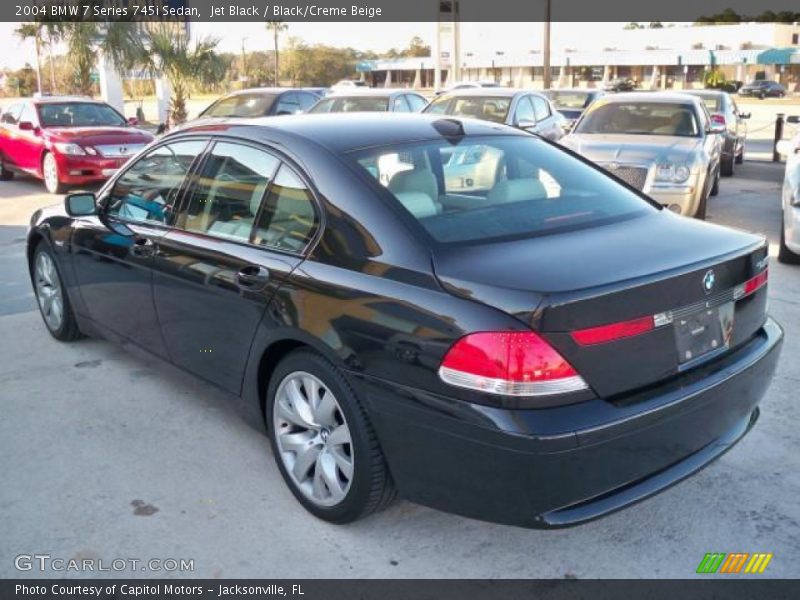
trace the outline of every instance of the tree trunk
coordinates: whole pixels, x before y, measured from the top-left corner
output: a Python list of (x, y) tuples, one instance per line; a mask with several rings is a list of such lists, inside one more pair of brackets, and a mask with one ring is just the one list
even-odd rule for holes
[(278, 37), (278, 32), (275, 28), (274, 35), (274, 49), (275, 53), (274, 60), (274, 67), (275, 71), (274, 80), (275, 87), (279, 87), (279, 60)]
[(41, 70), (40, 57), (40, 42), (39, 37), (37, 34), (34, 38), (35, 48), (35, 62), (37, 82), (37, 90), (40, 95), (42, 92)]

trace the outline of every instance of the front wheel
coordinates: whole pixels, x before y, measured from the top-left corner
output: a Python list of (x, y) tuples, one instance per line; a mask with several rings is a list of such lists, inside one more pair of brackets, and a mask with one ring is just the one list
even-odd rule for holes
[(48, 152), (45, 155), (42, 162), (42, 168), (43, 176), (46, 188), (51, 194), (62, 194), (66, 192), (66, 187), (61, 181), (57, 162), (53, 154)]
[(728, 177), (729, 176), (733, 176), (735, 171), (735, 158), (732, 154), (729, 158), (722, 158), (720, 163), (720, 167), (721, 175)]
[(42, 241), (35, 250), (32, 277), (33, 275), (34, 290), (41, 315), (48, 330), (52, 336), (61, 341), (72, 341), (78, 339), (81, 335), (59, 273), (53, 253)]
[(277, 465), (285, 481), (296, 498), (309, 512), (324, 520), (335, 523), (347, 523), (366, 516), (387, 506), (395, 496), (394, 487), (375, 433), (355, 393), (341, 372), (321, 356), (309, 350), (298, 350), (281, 361), (270, 380), (267, 392), (267, 410), (270, 440)]

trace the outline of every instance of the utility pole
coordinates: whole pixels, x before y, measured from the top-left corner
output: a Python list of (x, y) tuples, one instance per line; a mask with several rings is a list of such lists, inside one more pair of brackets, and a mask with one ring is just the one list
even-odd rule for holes
[(551, 0), (545, 0), (545, 15), (543, 41), (543, 81), (544, 89), (550, 89), (551, 85), (550, 48), (550, 35), (551, 13)]
[(247, 38), (243, 37), (241, 41), (241, 52), (242, 56), (241, 67), (241, 75), (242, 87), (245, 88), (245, 83), (247, 79), (247, 67), (246, 58), (245, 43)]

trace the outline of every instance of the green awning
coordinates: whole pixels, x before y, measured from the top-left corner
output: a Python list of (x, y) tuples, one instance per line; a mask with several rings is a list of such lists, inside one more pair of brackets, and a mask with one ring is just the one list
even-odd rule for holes
[(774, 48), (763, 51), (759, 54), (757, 58), (758, 65), (781, 65), (790, 64), (792, 61), (792, 56), (799, 51), (797, 48)]

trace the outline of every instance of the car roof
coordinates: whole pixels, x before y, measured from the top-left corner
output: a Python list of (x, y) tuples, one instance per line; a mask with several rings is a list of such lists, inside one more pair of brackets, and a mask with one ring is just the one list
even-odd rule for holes
[(335, 90), (325, 98), (356, 97), (370, 96), (379, 97), (387, 97), (395, 94), (404, 93), (411, 93), (421, 95), (420, 93), (414, 90), (399, 88), (360, 88), (353, 88), (345, 90)]
[(540, 93), (545, 94), (552, 92), (556, 93), (561, 92), (573, 93), (596, 94), (601, 94), (605, 95), (605, 93), (602, 89), (592, 88), (553, 88), (545, 90), (541, 90)]
[(719, 97), (729, 95), (727, 92), (720, 90), (684, 90), (682, 93), (688, 94), (699, 97)]
[(241, 90), (237, 90), (229, 93), (222, 97), (226, 97), (247, 94), (256, 94), (260, 93), (267, 94), (279, 94), (292, 91), (303, 91), (310, 92), (310, 90), (305, 88), (275, 87), (257, 87), (253, 88), (248, 88)]
[(74, 96), (42, 96), (44, 97), (26, 99), (29, 101), (38, 104), (58, 103), (75, 102), (101, 104), (107, 104), (106, 102), (88, 97)]
[(475, 119), (449, 117), (418, 113), (356, 112), (350, 113), (336, 113), (289, 115), (278, 118), (267, 117), (230, 119), (224, 118), (207, 118), (195, 121), (171, 132), (168, 137), (194, 133), (210, 133), (214, 135), (234, 135), (267, 142), (284, 143), (290, 140), (303, 140), (314, 143), (336, 153), (348, 152), (362, 148), (431, 140), (438, 140), (444, 138), (433, 125), (438, 121), (460, 122), (466, 136), (497, 135), (514, 135), (531, 136), (525, 132), (499, 124)]
[(456, 89), (446, 92), (443, 96), (449, 97), (464, 96), (505, 97), (512, 98), (519, 94), (526, 93), (537, 93), (533, 90), (513, 88), (499, 87), (487, 87), (485, 88), (468, 88)]
[(596, 102), (613, 103), (632, 103), (641, 102), (652, 103), (656, 102), (671, 103), (679, 103), (688, 104), (698, 102), (700, 100), (690, 94), (678, 92), (627, 92), (622, 94), (607, 94)]

